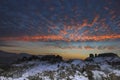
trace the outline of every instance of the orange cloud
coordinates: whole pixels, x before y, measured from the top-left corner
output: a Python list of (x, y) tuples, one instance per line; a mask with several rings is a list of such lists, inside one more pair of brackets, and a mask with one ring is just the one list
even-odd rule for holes
[(104, 8), (105, 10), (109, 10), (109, 9), (106, 5)]
[(84, 46), (85, 49), (90, 50), (94, 48), (90, 46)]
[(12, 40), (16, 40), (29, 41), (40, 41), (38, 40), (43, 41), (48, 41), (53, 40), (51, 41), (56, 41), (61, 40), (70, 42), (68, 41), (100, 41), (107, 40), (120, 39), (120, 35), (109, 35), (95, 36), (75, 36), (71, 34), (69, 38), (68, 36), (67, 38), (61, 35), (48, 35), (44, 36), (46, 35), (42, 36), (30, 36), (16, 37), (6, 37), (0, 38), (0, 40), (6, 40), (4, 41)]
[[(88, 22), (88, 19), (84, 19), (80, 25), (80, 23), (75, 25), (70, 25), (64, 24), (62, 30), (59, 26), (53, 25), (55, 26), (49, 26), (48, 31), (49, 33), (53, 32), (57, 34), (40, 35), (29, 36), (15, 37), (1, 37), (0, 40), (16, 40), (31, 41), (40, 41), (38, 40), (43, 41), (60, 41), (58, 40), (69, 41), (67, 42), (72, 41), (101, 41), (105, 40), (120, 39), (120, 34), (114, 34), (110, 28), (108, 24), (105, 23), (105, 20), (107, 19), (103, 18), (104, 19), (99, 19), (99, 16), (100, 15), (96, 15), (91, 22)], [(97, 35), (97, 36), (92, 34), (93, 31), (97, 33), (96, 34), (98, 33), (96, 32), (100, 30), (107, 32), (105, 34), (107, 35)], [(88, 26), (91, 30), (92, 28), (92, 31), (88, 29), (83, 31), (82, 29), (87, 26)], [(53, 24), (50, 21), (48, 22), (51, 24)], [(97, 24), (96, 23), (100, 25), (95, 25), (93, 24)], [(59, 32), (59, 34), (57, 33), (55, 32)], [(120, 25), (119, 23), (118, 26)], [(98, 22), (98, 18), (99, 20)], [(73, 23), (75, 23), (74, 21)], [(95, 27), (92, 27), (93, 26)]]
[(119, 47), (113, 46), (98, 46), (97, 49), (101, 50), (105, 49), (110, 50), (117, 49)]
[(98, 21), (99, 17), (99, 15), (96, 15), (93, 20), (91, 24), (89, 25), (92, 26)]

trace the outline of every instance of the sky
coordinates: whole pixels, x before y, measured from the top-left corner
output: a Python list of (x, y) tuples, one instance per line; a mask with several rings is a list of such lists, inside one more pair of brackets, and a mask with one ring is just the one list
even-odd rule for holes
[(120, 7), (120, 0), (0, 0), (0, 50), (6, 51), (8, 52), (23, 53), (28, 53), (38, 55), (54, 54), (63, 56), (65, 58), (79, 58), (83, 59), (87, 57), (90, 53), (97, 53), (95, 54), (110, 52), (117, 53), (120, 57)]

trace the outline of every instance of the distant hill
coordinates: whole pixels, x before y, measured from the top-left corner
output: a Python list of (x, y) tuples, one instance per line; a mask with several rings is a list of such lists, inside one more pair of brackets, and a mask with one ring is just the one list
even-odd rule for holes
[(20, 54), (13, 53), (2, 51), (0, 51), (0, 65), (9, 64), (16, 62), (22, 62), (27, 61), (38, 60), (43, 61), (47, 61), (52, 63), (59, 62), (63, 61), (62, 57), (58, 55), (57, 56), (53, 55), (39, 55), (35, 56), (37, 55), (32, 55), (25, 53), (18, 53)]
[(13, 53), (2, 51), (0, 51), (0, 65), (5, 64), (9, 64), (15, 61), (20, 58), (25, 57), (23, 56), (28, 57), (32, 55), (25, 53), (21, 53), (19, 54)]

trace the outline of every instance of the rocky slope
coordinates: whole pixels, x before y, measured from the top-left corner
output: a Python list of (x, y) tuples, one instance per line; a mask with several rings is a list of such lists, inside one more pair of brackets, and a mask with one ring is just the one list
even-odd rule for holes
[(48, 61), (44, 60), (36, 59), (32, 60), (28, 60), (21, 62), (13, 64), (10, 67), (6, 68), (5, 67), (0, 69), (0, 80), (119, 80), (120, 76), (120, 58), (118, 57), (112, 57), (108, 56), (110, 57), (93, 57), (95, 58), (84, 60), (86, 61), (81, 60), (77, 60), (61, 61), (56, 61), (55, 63), (53, 59), (49, 60), (51, 61), (47, 60)]

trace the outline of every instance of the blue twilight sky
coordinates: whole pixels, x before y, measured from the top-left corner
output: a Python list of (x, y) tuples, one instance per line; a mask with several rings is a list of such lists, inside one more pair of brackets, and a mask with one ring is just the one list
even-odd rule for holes
[(11, 52), (19, 53), (23, 52), (33, 54), (42, 54), (40, 55), (49, 54), (58, 54), (64, 57), (65, 58), (83, 58), (87, 57), (90, 53), (96, 53), (98, 54), (104, 52), (112, 52), (116, 53), (120, 55), (120, 10), (120, 0), (0, 0), (0, 50)]

